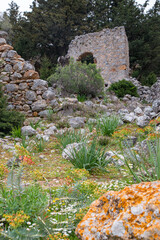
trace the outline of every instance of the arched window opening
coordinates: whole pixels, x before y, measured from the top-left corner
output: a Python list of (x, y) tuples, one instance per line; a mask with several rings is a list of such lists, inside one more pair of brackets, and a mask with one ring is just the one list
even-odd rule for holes
[(97, 63), (97, 62), (92, 53), (90, 52), (86, 52), (82, 54), (81, 54), (78, 59), (77, 61), (82, 61), (80, 62), (88, 64), (91, 63)]

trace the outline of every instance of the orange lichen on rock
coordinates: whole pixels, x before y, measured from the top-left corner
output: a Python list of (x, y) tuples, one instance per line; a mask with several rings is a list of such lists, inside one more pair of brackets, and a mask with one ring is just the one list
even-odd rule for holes
[(120, 191), (110, 191), (105, 194), (97, 200), (91, 204), (90, 208), (88, 212), (81, 222), (77, 225), (76, 233), (79, 238), (83, 240), (92, 239), (96, 240), (105, 239), (109, 240), (114, 239), (120, 240), (122, 239), (126, 240), (131, 239), (156, 240), (160, 240), (160, 180), (155, 182), (149, 182), (137, 184), (127, 187)]

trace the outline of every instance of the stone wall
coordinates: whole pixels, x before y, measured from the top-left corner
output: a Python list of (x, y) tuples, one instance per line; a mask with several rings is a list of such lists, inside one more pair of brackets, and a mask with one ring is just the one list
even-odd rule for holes
[(129, 55), (128, 42), (124, 27), (117, 27), (113, 29), (105, 29), (99, 32), (91, 33), (84, 35), (78, 36), (73, 40), (71, 42), (69, 46), (68, 55), (76, 60), (80, 60), (81, 56), (88, 53), (92, 53), (96, 63), (97, 63), (97, 67), (101, 69), (101, 73), (104, 79), (106, 84), (109, 84), (127, 77), (129, 76)]
[(4, 92), (8, 97), (8, 109), (15, 109), (24, 112), (27, 116), (37, 115), (43, 110), (45, 110), (50, 103), (51, 100), (55, 98), (55, 93), (52, 88), (48, 88), (48, 84), (46, 81), (39, 79), (39, 74), (35, 70), (33, 66), (18, 55), (16, 51), (13, 50), (13, 47), (7, 44), (5, 39), (1, 37), (0, 40), (0, 81), (4, 87)]

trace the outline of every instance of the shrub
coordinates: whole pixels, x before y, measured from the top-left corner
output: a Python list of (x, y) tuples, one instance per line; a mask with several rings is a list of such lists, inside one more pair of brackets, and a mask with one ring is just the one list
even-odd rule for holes
[(157, 78), (154, 72), (152, 72), (147, 76), (142, 76), (140, 79), (140, 83), (141, 81), (142, 85), (151, 86), (157, 81)]
[(2, 89), (2, 85), (0, 85), (0, 136), (4, 136), (5, 135), (10, 134), (13, 128), (18, 128), (23, 125), (22, 124), (24, 120), (24, 115), (20, 113), (15, 111), (11, 111), (7, 110), (7, 100), (5, 96), (3, 94)]
[(104, 85), (104, 81), (100, 74), (100, 70), (96, 68), (95, 64), (87, 64), (79, 62), (75, 62), (71, 60), (69, 65), (67, 65), (63, 67), (58, 66), (56, 69), (55, 74), (51, 75), (48, 79), (49, 82), (53, 83), (57, 83), (62, 86), (64, 90), (70, 93), (75, 93), (77, 94), (86, 96), (91, 95), (94, 97), (102, 93), (103, 91)]
[(111, 84), (109, 88), (109, 91), (113, 91), (116, 95), (119, 98), (123, 98), (126, 94), (130, 94), (132, 96), (138, 97), (137, 88), (132, 82), (128, 81), (127, 81), (124, 79), (122, 80)]
[(114, 116), (108, 116), (110, 117), (104, 116), (101, 118), (97, 120), (97, 127), (96, 125), (97, 131), (101, 131), (99, 132), (104, 136), (111, 136), (114, 132), (118, 126), (120, 121), (120, 119), (116, 116), (112, 115)]

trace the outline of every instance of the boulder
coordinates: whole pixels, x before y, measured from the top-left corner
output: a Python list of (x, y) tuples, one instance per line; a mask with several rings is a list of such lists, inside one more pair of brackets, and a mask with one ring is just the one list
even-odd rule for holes
[(144, 108), (144, 113), (145, 115), (149, 115), (149, 117), (152, 112), (153, 114), (153, 110), (152, 107), (148, 106)]
[(51, 126), (51, 127), (45, 130), (44, 133), (46, 135), (50, 135), (48, 136), (53, 135), (57, 132), (57, 130), (56, 126)]
[(69, 125), (74, 128), (79, 128), (84, 127), (85, 121), (85, 117), (75, 117), (71, 118), (67, 121), (69, 121)]
[(71, 143), (73, 144), (68, 144), (64, 150), (63, 149), (62, 156), (63, 158), (68, 160), (72, 159), (72, 158), (74, 154), (74, 150), (79, 150), (82, 146), (83, 143)]
[(4, 38), (0, 38), (0, 46), (6, 44), (6, 40)]
[(8, 58), (14, 58), (18, 57), (18, 55), (16, 51), (14, 50), (10, 50), (9, 52), (8, 50), (7, 57)]
[(160, 112), (160, 99), (157, 99), (153, 102), (152, 107), (153, 111), (156, 113)]
[(148, 115), (142, 115), (144, 116), (137, 117), (137, 122), (136, 122), (138, 126), (142, 128), (148, 125), (149, 121), (150, 121), (150, 117), (146, 116)]
[(130, 123), (134, 122), (135, 118), (136, 118), (133, 112), (131, 112), (131, 113), (123, 115), (122, 120), (126, 123)]
[(53, 90), (49, 89), (43, 93), (42, 98), (46, 99), (47, 100), (53, 100), (54, 99), (56, 94), (55, 93)]
[(0, 52), (11, 50), (13, 50), (13, 47), (7, 44), (3, 44), (5, 45), (1, 45), (0, 48)]
[(25, 71), (31, 70), (35, 70), (34, 66), (30, 63), (26, 61), (24, 64), (23, 69)]
[(13, 92), (18, 91), (18, 86), (15, 84), (6, 84), (5, 88), (6, 86), (6, 91), (9, 92)]
[(39, 79), (36, 79), (36, 81), (35, 79), (32, 87), (32, 91), (33, 89), (34, 91), (36, 90), (40, 91), (38, 90), (47, 90), (48, 86), (48, 85), (47, 81)]
[(34, 129), (30, 126), (25, 126), (21, 128), (21, 131), (22, 135), (27, 136), (32, 136), (36, 134), (36, 130)]
[(16, 63), (13, 67), (13, 69), (17, 72), (18, 72), (22, 71), (24, 64), (24, 63), (19, 61), (19, 62)]
[(26, 71), (24, 75), (24, 79), (39, 79), (39, 75), (38, 72), (37, 72), (33, 70), (29, 70), (27, 71)]
[(122, 190), (118, 191), (110, 191), (108, 192), (92, 203), (88, 212), (81, 222), (77, 225), (76, 234), (80, 239), (85, 240), (92, 240), (90, 239), (99, 240), (111, 240), (115, 239), (120, 240), (127, 240), (131, 239), (135, 240), (156, 240), (160, 239), (160, 180), (155, 182), (145, 182), (126, 187)]
[(57, 107), (59, 105), (56, 99), (52, 99), (54, 100), (51, 100), (50, 105), (52, 107)]
[(25, 96), (27, 100), (34, 101), (36, 100), (36, 93), (34, 91), (30, 91), (30, 90), (26, 92), (26, 96)]
[(34, 102), (31, 107), (32, 107), (32, 111), (37, 112), (38, 112), (45, 109), (47, 106), (47, 105), (45, 100), (39, 100), (35, 102)]
[(142, 115), (143, 113), (142, 109), (139, 107), (137, 107), (134, 111), (135, 114), (138, 115)]

